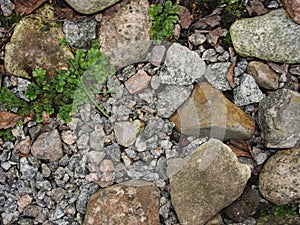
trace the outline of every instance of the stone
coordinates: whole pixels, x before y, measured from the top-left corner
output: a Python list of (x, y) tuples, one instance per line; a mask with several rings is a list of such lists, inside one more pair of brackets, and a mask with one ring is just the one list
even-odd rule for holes
[(275, 72), (266, 64), (259, 61), (251, 61), (248, 65), (247, 69), (247, 73), (253, 76), (258, 86), (266, 89), (273, 90), (277, 90), (279, 86), (279, 79), (280, 75)]
[(258, 116), (259, 123), (258, 124), (262, 131), (262, 136), (264, 140), (264, 145), (268, 148), (290, 148), (294, 147), (296, 143), (300, 140), (300, 128), (298, 125), (300, 122), (300, 117), (299, 113), (300, 109), (300, 94), (294, 91), (286, 89), (281, 89), (276, 91), (269, 94), (266, 98), (261, 101), (259, 105)]
[(125, 86), (130, 93), (133, 94), (137, 94), (143, 92), (148, 87), (151, 80), (151, 76), (150, 76), (143, 70), (138, 70), (136, 74), (131, 77), (125, 82)]
[(213, 63), (208, 65), (205, 73), (205, 77), (210, 84), (215, 88), (221, 91), (225, 91), (230, 90), (232, 89), (227, 79), (227, 73), (232, 64), (231, 62), (225, 62), (223, 63)]
[(83, 224), (88, 225), (100, 224), (107, 225), (112, 224), (125, 225), (130, 224), (151, 225), (155, 225), (159, 224), (159, 212), (160, 190), (151, 183), (139, 180), (132, 180), (126, 182), (111, 186), (100, 190), (91, 196), (90, 200), (89, 200)]
[(92, 14), (98, 12), (107, 8), (111, 6), (120, 1), (121, 0), (91, 0), (93, 1), (87, 0), (83, 0), (79, 1), (75, 0), (66, 0), (67, 3), (74, 9), (78, 12), (84, 14)]
[(155, 46), (154, 46), (151, 52), (151, 53), (149, 61), (150, 63), (156, 66), (160, 66), (163, 61), (164, 55), (165, 55), (166, 47), (162, 45), (157, 45)]
[(259, 196), (257, 192), (249, 188), (246, 188), (241, 196), (233, 203), (224, 210), (223, 211), (224, 215), (232, 220), (236, 222), (240, 222), (244, 221), (248, 218), (253, 214), (254, 214), (257, 207), (259, 203)]
[(191, 96), (176, 112), (170, 119), (170, 121), (175, 123), (176, 129), (183, 134), (203, 137), (208, 136), (212, 138), (216, 138), (222, 140), (232, 139), (245, 139), (249, 138), (253, 135), (255, 128), (254, 122), (250, 116), (245, 113), (239, 108), (231, 102), (218, 90), (207, 83), (203, 82), (196, 85)]
[(14, 29), (14, 32), (8, 44), (6, 44), (5, 55), (5, 67), (8, 73), (21, 77), (31, 78), (30, 71), (31, 71), (37, 68), (45, 68), (49, 74), (54, 73), (59, 70), (67, 70), (66, 60), (74, 57), (71, 51), (68, 47), (61, 44), (61, 40), (64, 36), (57, 23), (49, 21), (56, 21), (57, 19), (54, 15), (54, 10), (50, 5), (46, 4), (42, 9), (38, 9), (36, 13), (25, 17), (18, 23)]
[(39, 159), (46, 160), (53, 162), (58, 160), (62, 158), (63, 156), (62, 142), (61, 141), (59, 132), (55, 129), (55, 130), (48, 132), (43, 133), (40, 135), (38, 137), (31, 147), (31, 151), (32, 155)]
[(235, 87), (233, 92), (234, 96), (234, 102), (237, 106), (241, 106), (248, 105), (254, 103), (260, 102), (265, 96), (259, 88), (255, 81), (255, 80), (251, 75), (247, 74), (243, 74), (241, 77), (240, 84), (236, 88)]
[(204, 224), (212, 218), (221, 210), (235, 201), (242, 193), (251, 174), (249, 167), (239, 162), (237, 156), (231, 151), (229, 147), (224, 144), (220, 141), (215, 139), (211, 139), (199, 147), (190, 155), (183, 159), (179, 160), (168, 160), (168, 175), (170, 179), (170, 185), (171, 201), (181, 224)]
[(274, 215), (268, 215), (263, 217), (259, 217), (257, 221), (256, 225), (264, 225), (274, 224), (282, 225), (280, 224), (289, 225), (296, 225), (300, 224), (300, 218), (298, 217), (293, 216), (288, 214), (280, 216)]
[(284, 0), (283, 3), (286, 12), (289, 17), (296, 23), (300, 24), (300, 1), (298, 0)]
[(132, 145), (135, 141), (136, 140), (139, 133), (141, 132), (143, 124), (142, 123), (140, 120), (136, 120), (132, 122), (128, 121), (126, 121), (116, 122), (114, 126), (114, 131), (116, 139), (118, 144), (122, 145), (124, 147), (128, 147)]
[(94, 20), (88, 20), (77, 22), (66, 20), (65, 20), (63, 24), (63, 31), (65, 35), (67, 41), (69, 45), (75, 48), (87, 48), (90, 43), (90, 41), (96, 38), (96, 30), (97, 22)]
[(171, 85), (190, 85), (197, 80), (201, 79), (205, 72), (206, 66), (205, 62), (201, 59), (197, 53), (190, 50), (186, 47), (177, 43), (173, 43), (169, 48), (166, 54), (165, 62), (165, 69), (160, 71), (159, 78), (161, 83)]
[(284, 205), (292, 203), (300, 203), (300, 189), (299, 191), (300, 182), (299, 178), (300, 176), (299, 159), (300, 153), (300, 149), (299, 147), (287, 150), (281, 150), (277, 152), (272, 156), (268, 160), (265, 165), (264, 165), (259, 177), (259, 190), (263, 197), (269, 201), (277, 205)]
[(109, 15), (104, 17), (99, 30), (99, 35), (100, 51), (110, 57), (110, 64), (118, 69), (120, 69), (128, 65), (139, 62), (144, 60), (151, 44), (149, 31), (151, 26), (151, 23), (148, 14), (149, 4), (147, 0), (139, 0), (137, 1), (123, 1), (116, 13), (112, 18)]
[(163, 118), (169, 118), (185, 101), (189, 96), (192, 91), (193, 86), (191, 85), (187, 86), (167, 85), (166, 87), (160, 90), (157, 94), (158, 99), (156, 103), (156, 108), (159, 116)]
[(267, 61), (292, 64), (300, 63), (300, 56), (298, 53), (300, 50), (300, 26), (288, 18), (283, 9), (276, 9), (264, 15), (239, 20), (233, 23), (230, 28), (230, 34), (235, 51), (240, 55), (244, 57), (255, 57)]

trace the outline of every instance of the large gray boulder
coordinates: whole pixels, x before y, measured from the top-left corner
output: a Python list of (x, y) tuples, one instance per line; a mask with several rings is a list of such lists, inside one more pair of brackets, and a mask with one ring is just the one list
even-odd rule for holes
[(111, 6), (120, 1), (121, 0), (79, 0), (81, 1), (75, 0), (66, 0), (67, 3), (74, 9), (78, 12), (84, 14), (90, 14), (98, 12), (107, 8)]
[(260, 102), (259, 107), (259, 125), (262, 130), (262, 135), (264, 139), (265, 145), (268, 148), (290, 148), (294, 147), (296, 143), (300, 140), (300, 117), (299, 113), (300, 109), (300, 94), (294, 91), (286, 89), (280, 89), (270, 94), (264, 99)]
[(202, 225), (215, 216), (218, 212), (232, 203), (241, 195), (248, 180), (251, 174), (249, 167), (239, 162), (238, 159), (231, 149), (220, 141), (215, 139), (211, 139), (195, 150), (192, 154), (184, 159), (180, 158), (169, 160), (167, 171), (170, 181), (171, 200), (177, 215), (181, 224), (193, 224)]
[(287, 17), (283, 9), (277, 9), (279, 10), (274, 10), (269, 13), (262, 16), (238, 20), (231, 26), (230, 31), (231, 38), (236, 52), (240, 55), (246, 57), (254, 57), (268, 61), (293, 64), (296, 63), (300, 63), (300, 26)]

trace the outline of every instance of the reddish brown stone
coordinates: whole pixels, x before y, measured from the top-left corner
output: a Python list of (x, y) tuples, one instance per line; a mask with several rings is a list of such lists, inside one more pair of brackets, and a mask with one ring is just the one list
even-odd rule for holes
[(84, 225), (94, 225), (98, 224), (105, 225), (115, 224), (122, 225), (155, 225), (159, 224), (159, 209), (160, 193), (158, 188), (154, 184), (139, 180), (132, 180), (127, 182), (108, 187), (100, 190), (90, 197), (84, 221)]
[(125, 83), (125, 85), (128, 91), (132, 94), (136, 94), (140, 93), (145, 90), (148, 86), (150, 82), (151, 78), (145, 71), (141, 70), (140, 70), (128, 80)]
[(283, 2), (287, 15), (295, 22), (299, 24), (300, 24), (300, 0), (284, 0)]

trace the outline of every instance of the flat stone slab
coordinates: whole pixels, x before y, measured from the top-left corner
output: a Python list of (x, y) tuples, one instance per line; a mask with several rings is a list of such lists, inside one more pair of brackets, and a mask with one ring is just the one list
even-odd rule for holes
[(235, 22), (230, 28), (230, 33), (235, 51), (240, 55), (244, 57), (254, 57), (268, 61), (293, 64), (296, 63), (300, 63), (300, 26), (287, 17), (285, 12), (282, 8), (277, 10), (274, 10), (262, 16), (258, 16), (251, 18), (242, 19)]

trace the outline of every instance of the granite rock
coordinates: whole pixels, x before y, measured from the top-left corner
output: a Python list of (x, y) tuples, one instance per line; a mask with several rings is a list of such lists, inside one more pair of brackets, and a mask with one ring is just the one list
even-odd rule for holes
[(92, 195), (89, 201), (84, 221), (84, 225), (89, 225), (100, 224), (107, 225), (111, 224), (126, 225), (130, 224), (151, 225), (155, 225), (159, 224), (159, 210), (160, 190), (151, 183), (139, 180), (132, 180), (126, 182), (111, 186), (107, 188), (99, 190), (99, 191)]
[(75, 0), (66, 0), (67, 3), (78, 12), (84, 14), (92, 14), (105, 9), (111, 6), (120, 1), (121, 0), (83, 0), (79, 1)]
[(264, 143), (267, 148), (290, 148), (294, 147), (296, 143), (300, 140), (300, 127), (297, 125), (300, 124), (300, 117), (299, 113), (300, 109), (300, 94), (296, 92), (286, 89), (281, 89), (271, 93), (264, 99), (260, 102), (258, 115), (259, 121), (259, 125), (262, 130), (262, 136), (264, 140)]
[(142, 128), (142, 123), (140, 120), (136, 120), (132, 122), (128, 121), (124, 121), (116, 122), (114, 126), (114, 131), (116, 139), (119, 145), (121, 145), (125, 147), (128, 147), (132, 145), (135, 141), (139, 133), (141, 132)]
[(300, 26), (287, 17), (283, 9), (276, 9), (262, 16), (258, 16), (251, 18), (242, 19), (235, 22), (230, 28), (230, 33), (235, 51), (240, 55), (244, 57), (255, 57), (263, 60), (289, 64), (300, 63), (300, 56), (298, 53), (300, 50)]
[(151, 23), (148, 14), (149, 4), (147, 0), (140, 0), (136, 1), (123, 1), (117, 12), (113, 17), (109, 16), (104, 16), (104, 17), (99, 30), (99, 35), (100, 51), (110, 57), (110, 64), (118, 69), (122, 68), (128, 65), (142, 61), (145, 57), (151, 44), (149, 31), (151, 26)]
[(255, 129), (253, 119), (231, 102), (218, 90), (207, 83), (202, 82), (196, 86), (191, 96), (177, 111), (170, 119), (170, 121), (175, 123), (175, 127), (183, 134), (203, 137), (208, 136), (212, 138), (222, 139), (229, 139), (250, 138), (253, 134)]
[(183, 159), (181, 158), (169, 160), (168, 165), (168, 174), (170, 181), (171, 201), (181, 224), (204, 224), (212, 218), (221, 210), (236, 200), (242, 193), (251, 174), (249, 167), (239, 162), (235, 154), (231, 151), (229, 147), (224, 144), (220, 141), (215, 139), (211, 139), (199, 147), (189, 156)]
[(231, 62), (225, 62), (223, 63), (213, 63), (208, 65), (205, 73), (205, 77), (210, 84), (215, 88), (221, 91), (225, 91), (233, 89), (231, 88), (227, 79), (227, 73), (232, 64)]
[(300, 181), (299, 179), (300, 175), (299, 161), (300, 155), (300, 148), (295, 148), (293, 149), (285, 150), (281, 150), (277, 152), (272, 156), (268, 160), (264, 166), (260, 174), (259, 179), (259, 189), (264, 198), (273, 203), (277, 205), (284, 205), (292, 203), (300, 203), (300, 189), (299, 191)]

